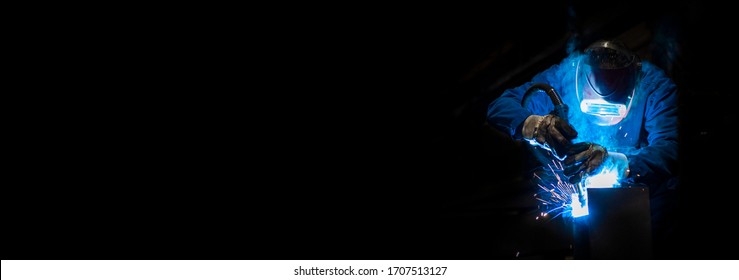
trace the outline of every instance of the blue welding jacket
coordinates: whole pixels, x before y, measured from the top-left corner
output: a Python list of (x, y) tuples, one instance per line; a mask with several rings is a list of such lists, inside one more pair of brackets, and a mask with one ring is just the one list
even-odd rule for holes
[(560, 95), (563, 101), (569, 108), (568, 120), (578, 132), (578, 137), (573, 139), (573, 143), (584, 142), (592, 142), (602, 145), (609, 151), (624, 153), (629, 159), (630, 176), (625, 183), (643, 183), (654, 189), (674, 189), (677, 185), (676, 173), (678, 145), (678, 131), (677, 90), (675, 85), (659, 68), (648, 62), (642, 62), (641, 77), (627, 115), (620, 122), (610, 125), (598, 125), (593, 122), (593, 116), (582, 112), (577, 90), (582, 90), (576, 86), (577, 66), (580, 55), (576, 53), (566, 58), (560, 63), (534, 76), (532, 80), (520, 86), (506, 90), (503, 94), (489, 105), (487, 117), (490, 124), (494, 127), (509, 134), (516, 139), (521, 139), (521, 128), (524, 120), (532, 114), (545, 115), (551, 112), (554, 107), (549, 97), (542, 92), (531, 94), (522, 106), (523, 94), (535, 83), (546, 83), (553, 87)]

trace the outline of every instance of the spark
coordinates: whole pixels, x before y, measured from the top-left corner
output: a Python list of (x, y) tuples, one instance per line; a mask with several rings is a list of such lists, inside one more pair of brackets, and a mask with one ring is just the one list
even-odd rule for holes
[(547, 165), (548, 172), (544, 178), (535, 173), (534, 176), (538, 181), (537, 185), (540, 190), (534, 197), (540, 204), (540, 209), (544, 210), (535, 218), (538, 220), (545, 218), (554, 219), (562, 215), (568, 215), (576, 217), (587, 215), (587, 211), (583, 214), (583, 209), (588, 206), (581, 206), (577, 198), (578, 197), (577, 186), (567, 182), (563, 173), (564, 167), (561, 161), (552, 160), (551, 164)]
[[(571, 216), (575, 218), (588, 215), (587, 197), (585, 197), (585, 206), (578, 200), (578, 186), (569, 183), (564, 175), (564, 167), (561, 161), (552, 160), (550, 164), (547, 164), (547, 172), (544, 174), (534, 174), (534, 178), (538, 181), (537, 185), (540, 191), (533, 196), (540, 204), (539, 208), (545, 210), (536, 217), (537, 221), (551, 215), (553, 219), (561, 215)], [(583, 177), (582, 185), (584, 190), (588, 188), (612, 188), (619, 187), (617, 166), (613, 165), (607, 165), (597, 174)], [(582, 191), (583, 195), (587, 196), (587, 191)]]
[(538, 143), (536, 140), (532, 139), (527, 139), (528, 143), (533, 146), (542, 148), (543, 149), (550, 152), (552, 156), (556, 158), (561, 161), (563, 161), (566, 157), (566, 155), (564, 155), (560, 157), (555, 150), (554, 150), (547, 144), (546, 143), (542, 144)]

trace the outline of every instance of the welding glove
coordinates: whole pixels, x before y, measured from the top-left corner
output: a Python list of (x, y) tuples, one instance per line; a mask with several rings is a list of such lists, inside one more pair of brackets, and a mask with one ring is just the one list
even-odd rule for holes
[(609, 152), (600, 145), (591, 143), (579, 143), (572, 146), (568, 152), (564, 164), (565, 169), (564, 174), (569, 177), (569, 183), (576, 184), (581, 181), (585, 175), (596, 175), (606, 168), (615, 175), (615, 181), (599, 181), (599, 183), (605, 183), (609, 186), (614, 185), (618, 185), (629, 176), (629, 162), (626, 154), (615, 152)]
[(628, 159), (626, 155), (622, 153), (613, 152), (609, 152), (606, 160), (605, 167), (612, 168), (616, 172), (618, 181), (619, 183), (623, 180), (628, 177), (629, 173), (629, 166)]
[(564, 161), (564, 174), (568, 177), (571, 184), (575, 184), (579, 183), (584, 175), (596, 175), (601, 169), (605, 159), (608, 157), (608, 152), (604, 147), (598, 144), (586, 142), (582, 142), (570, 146), (566, 154), (566, 158)]
[(525, 140), (534, 140), (539, 144), (544, 145), (554, 150), (555, 155), (560, 157), (564, 155), (567, 149), (571, 144), (571, 139), (577, 137), (577, 131), (568, 122), (561, 118), (551, 114), (543, 116), (537, 115), (530, 115), (524, 122), (522, 129), (522, 134)]

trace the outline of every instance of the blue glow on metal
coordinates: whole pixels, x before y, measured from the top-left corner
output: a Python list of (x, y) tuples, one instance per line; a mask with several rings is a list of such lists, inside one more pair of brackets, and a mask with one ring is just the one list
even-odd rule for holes
[(589, 213), (587, 202), (586, 201), (586, 205), (582, 206), (580, 202), (577, 194), (572, 194), (571, 199), (572, 203), (571, 204), (571, 214), (573, 218), (576, 218), (588, 215)]
[(618, 173), (615, 169), (615, 166), (611, 166), (610, 168), (603, 168), (599, 174), (588, 176), (584, 180), (586, 188), (612, 188), (617, 187), (620, 185), (618, 181)]
[[(581, 185), (576, 185), (570, 184), (563, 175), (563, 171), (564, 167), (561, 161), (552, 159), (552, 163), (547, 166), (551, 176), (546, 176), (546, 181), (537, 175), (533, 175), (541, 182), (538, 185), (541, 191), (534, 196), (540, 203), (540, 209), (546, 209), (536, 219), (544, 218), (552, 214), (555, 218), (561, 215), (569, 216), (576, 218), (589, 215), (587, 196), (587, 188), (615, 188), (620, 186), (619, 179), (619, 165), (610, 160), (605, 161), (600, 172), (596, 175), (584, 176)], [(580, 186), (584, 197), (584, 203), (581, 202), (577, 191)], [(609, 157), (617, 157), (617, 153), (609, 154)]]

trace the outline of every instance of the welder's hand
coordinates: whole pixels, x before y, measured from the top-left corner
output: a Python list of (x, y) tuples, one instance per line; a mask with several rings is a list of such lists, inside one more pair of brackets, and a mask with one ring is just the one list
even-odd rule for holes
[(528, 140), (533, 139), (540, 144), (546, 144), (551, 148), (555, 150), (558, 156), (563, 156), (567, 149), (571, 144), (571, 139), (577, 138), (577, 131), (568, 122), (561, 118), (551, 114), (543, 116), (537, 115), (530, 115), (524, 122), (522, 133), (523, 137)]
[(607, 151), (603, 146), (596, 144), (587, 142), (583, 142), (572, 145), (568, 150), (566, 154), (567, 157), (564, 161), (564, 174), (569, 177), (569, 182), (573, 184), (579, 183), (584, 175), (593, 175), (600, 171), (604, 161), (609, 156)]

